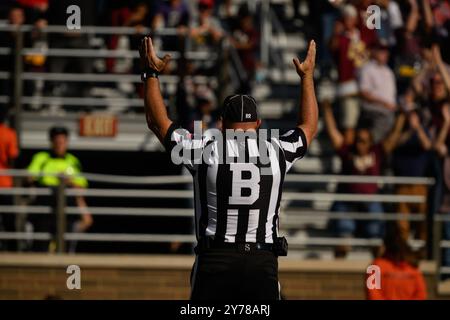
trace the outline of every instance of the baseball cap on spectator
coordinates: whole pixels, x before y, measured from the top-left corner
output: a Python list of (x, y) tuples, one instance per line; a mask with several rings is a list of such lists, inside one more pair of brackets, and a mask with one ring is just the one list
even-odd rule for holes
[(257, 104), (255, 100), (252, 96), (246, 95), (240, 95), (236, 94), (227, 97), (224, 101), (222, 109), (222, 116), (223, 120), (231, 123), (238, 122), (254, 122), (258, 120)]
[(353, 5), (349, 4), (342, 6), (341, 13), (342, 17), (347, 18), (356, 18), (358, 15), (357, 9)]
[(198, 7), (201, 11), (201, 9), (209, 9), (213, 8), (214, 4), (214, 0), (200, 0), (198, 4)]
[(68, 129), (62, 126), (53, 126), (49, 131), (49, 137), (51, 141), (55, 136), (56, 136), (60, 134), (67, 136), (69, 135), (69, 133)]
[(379, 39), (381, 40), (376, 41), (371, 45), (371, 49), (376, 50), (389, 50), (389, 46), (387, 42), (385, 40)]

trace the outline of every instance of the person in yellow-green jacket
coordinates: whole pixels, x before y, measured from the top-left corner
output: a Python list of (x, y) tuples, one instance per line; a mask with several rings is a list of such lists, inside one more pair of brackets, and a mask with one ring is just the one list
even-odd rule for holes
[[(41, 176), (30, 176), (30, 182), (37, 187), (48, 187), (52, 188), (57, 187), (60, 183), (60, 178), (53, 174), (64, 174), (66, 186), (72, 188), (88, 188), (88, 181), (83, 177), (79, 175), (81, 172), (81, 165), (79, 159), (67, 151), (69, 133), (67, 129), (63, 127), (52, 127), (49, 132), (49, 137), (51, 144), (51, 150), (39, 152), (33, 156), (31, 163), (28, 167), (28, 171), (34, 175), (38, 174)], [(85, 199), (81, 196), (75, 197), (67, 197), (67, 206), (71, 207), (76, 206), (79, 208), (80, 216), (74, 219), (74, 215), (66, 215), (68, 231), (73, 232), (85, 232), (90, 228), (93, 222), (93, 218), (88, 209)], [(52, 215), (31, 215), (28, 220), (33, 226), (33, 232), (49, 232), (52, 234), (56, 234), (56, 219), (54, 214)], [(40, 241), (38, 240), (33, 242), (32, 251), (54, 251), (54, 241)], [(33, 205), (48, 206), (55, 207), (54, 197), (42, 196), (38, 196)], [(75, 251), (76, 242), (71, 242), (68, 247), (68, 251)]]

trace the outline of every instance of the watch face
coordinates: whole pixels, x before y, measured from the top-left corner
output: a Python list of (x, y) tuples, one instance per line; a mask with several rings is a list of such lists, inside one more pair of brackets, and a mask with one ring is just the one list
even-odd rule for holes
[(141, 80), (144, 81), (151, 77), (158, 78), (158, 73), (154, 71), (148, 72), (150, 71), (145, 71), (141, 73)]

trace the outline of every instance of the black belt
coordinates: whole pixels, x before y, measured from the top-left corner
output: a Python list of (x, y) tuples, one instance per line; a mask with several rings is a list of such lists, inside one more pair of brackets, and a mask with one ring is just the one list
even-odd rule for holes
[(211, 237), (207, 237), (199, 240), (197, 245), (195, 249), (195, 253), (199, 253), (204, 250), (213, 249), (224, 249), (232, 251), (243, 252), (248, 253), (254, 251), (262, 251), (260, 250), (274, 252), (274, 248), (273, 244), (269, 243), (249, 243), (245, 242), (241, 243), (232, 243), (216, 240)]

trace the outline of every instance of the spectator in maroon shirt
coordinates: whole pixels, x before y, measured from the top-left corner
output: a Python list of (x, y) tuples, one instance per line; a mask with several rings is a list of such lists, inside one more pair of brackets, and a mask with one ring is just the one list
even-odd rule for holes
[[(382, 143), (374, 144), (371, 132), (368, 128), (361, 127), (356, 130), (354, 143), (350, 145), (345, 144), (344, 135), (338, 130), (330, 104), (324, 104), (323, 108), (326, 127), (329, 136), (333, 147), (340, 157), (342, 164), (342, 175), (379, 176), (381, 173), (383, 160), (395, 147), (405, 122), (405, 118), (403, 114), (397, 117), (395, 125), (393, 130)], [(357, 229), (362, 231), (364, 235), (370, 238), (377, 238), (383, 235), (383, 223), (379, 220), (364, 221), (364, 224), (357, 225), (353, 219), (338, 219), (331, 222), (331, 226), (338, 237), (350, 237), (354, 235)], [(362, 203), (354, 202), (336, 201), (333, 206), (333, 211), (338, 212), (368, 212), (374, 214), (378, 214), (383, 212), (383, 208), (380, 202), (366, 202)], [(379, 189), (376, 183), (349, 183), (338, 185), (338, 193), (348, 193), (372, 195), (378, 193)], [(335, 257), (345, 257), (350, 249), (350, 246), (337, 246), (335, 253)]]
[(375, 33), (364, 26), (356, 8), (352, 5), (344, 5), (341, 11), (341, 20), (336, 22), (333, 35), (330, 41), (330, 49), (335, 59), (338, 72), (338, 76), (337, 95), (339, 99), (340, 111), (339, 113), (340, 117), (339, 121), (340, 125), (344, 130), (343, 134), (346, 144), (352, 144), (355, 136), (355, 128), (358, 122), (360, 111), (359, 89), (357, 82), (357, 70), (366, 63), (369, 57), (368, 48), (376, 39)]

